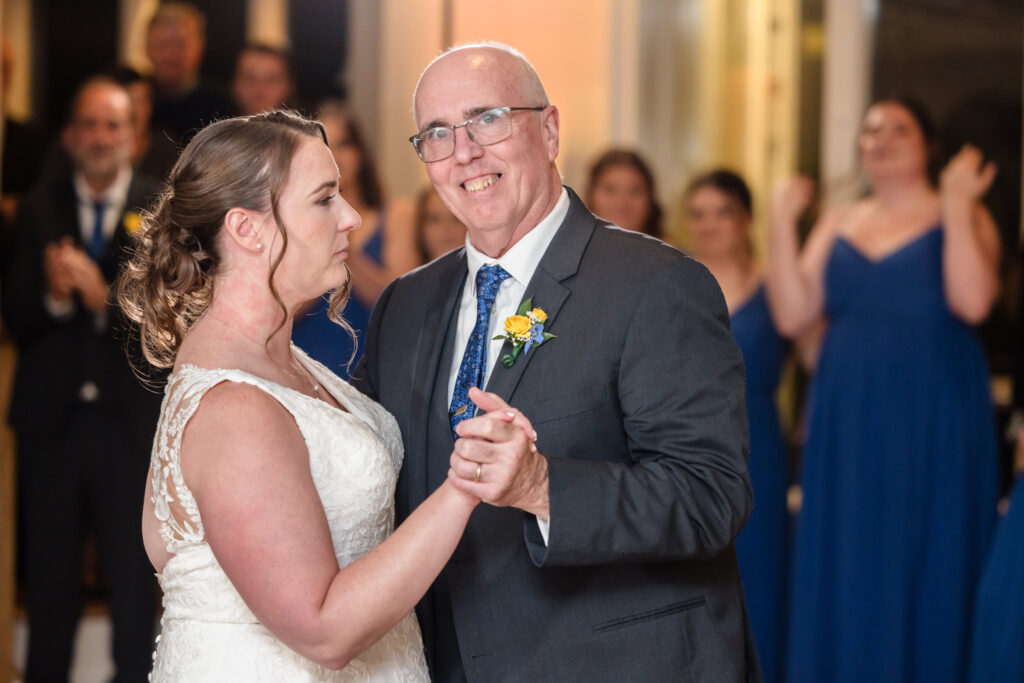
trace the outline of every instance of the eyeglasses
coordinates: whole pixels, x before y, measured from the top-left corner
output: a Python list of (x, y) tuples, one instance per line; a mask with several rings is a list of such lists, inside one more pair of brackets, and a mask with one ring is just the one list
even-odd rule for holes
[(506, 106), (485, 111), (461, 123), (448, 126), (435, 126), (424, 130), (409, 138), (421, 160), (425, 163), (431, 163), (445, 159), (455, 152), (455, 129), (465, 127), (469, 138), (477, 144), (483, 146), (493, 145), (508, 138), (512, 131), (512, 111), (543, 111), (547, 106), (529, 107), (510, 107)]

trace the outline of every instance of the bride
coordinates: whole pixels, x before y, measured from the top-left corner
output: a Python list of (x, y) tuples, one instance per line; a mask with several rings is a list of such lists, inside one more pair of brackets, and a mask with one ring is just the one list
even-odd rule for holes
[(320, 125), (286, 111), (212, 123), (194, 137), (171, 172), (166, 191), (144, 223), (137, 251), (120, 280), (120, 304), (139, 326), (145, 357), (156, 367), (171, 368), (154, 446), (143, 517), (143, 539), (164, 591), (162, 630), (154, 657), (153, 681), (427, 681), (419, 630), (411, 610), (448, 560), (477, 501), (446, 482), (395, 531), (392, 494), (403, 455), (398, 426), (388, 413), (290, 344), (292, 313), (304, 302), (333, 289), (330, 308), (336, 318), (348, 295), (347, 247), (360, 218), (339, 194), (339, 174)]

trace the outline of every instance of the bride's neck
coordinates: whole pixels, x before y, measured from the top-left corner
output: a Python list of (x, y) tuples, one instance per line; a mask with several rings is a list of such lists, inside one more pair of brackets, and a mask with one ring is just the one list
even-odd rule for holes
[(238, 338), (263, 349), (273, 359), (280, 362), (290, 359), (290, 343), (292, 328), (292, 316), (283, 312), (280, 305), (269, 292), (247, 291), (243, 288), (231, 289), (230, 285), (220, 289), (232, 293), (219, 296), (215, 293), (213, 301), (202, 317), (221, 327), (221, 334)]

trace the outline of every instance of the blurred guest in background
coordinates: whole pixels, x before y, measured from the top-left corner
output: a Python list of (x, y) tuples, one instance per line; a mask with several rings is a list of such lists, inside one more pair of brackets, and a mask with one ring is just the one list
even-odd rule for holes
[[(327, 101), (321, 108), (320, 117), (341, 176), (341, 187), (346, 200), (362, 217), (362, 227), (351, 234), (347, 264), (352, 274), (352, 294), (342, 316), (355, 330), (358, 339), (355, 360), (360, 357), (372, 307), (385, 287), (398, 276), (419, 265), (414, 232), (414, 207), (410, 201), (386, 200), (370, 148), (350, 109), (340, 101)], [(352, 341), (349, 335), (327, 317), (327, 300), (323, 298), (316, 300), (305, 314), (296, 315), (292, 338), (299, 347), (343, 377), (349, 377), (346, 366), (353, 354)]]
[(746, 402), (750, 431), (749, 469), (755, 502), (753, 513), (737, 539), (736, 548), (749, 614), (767, 683), (779, 680), (784, 646), (787, 547), (786, 524), (787, 455), (775, 399), (788, 346), (775, 329), (768, 309), (762, 272), (754, 258), (751, 193), (743, 179), (731, 171), (719, 169), (700, 176), (691, 182), (684, 198), (693, 256), (711, 270), (723, 292), (730, 314), (732, 332), (743, 354), (746, 376)]
[[(0, 163), (0, 259), (0, 290), (12, 266), (12, 259), (17, 250), (17, 236), (13, 228), (13, 222), (19, 201), (31, 189), (40, 173), (47, 144), (46, 138), (42, 130), (32, 122), (15, 119), (5, 111), (3, 116), (2, 141), (2, 159)], [(5, 42), (0, 47), (0, 90), (3, 96), (2, 101), (6, 103), (10, 86), (14, 62), (10, 45)]]
[(232, 92), (236, 113), (240, 115), (252, 115), (289, 105), (294, 94), (295, 87), (290, 54), (286, 50), (264, 44), (254, 43), (244, 46), (237, 58), (232, 87)]
[(28, 619), (30, 629), (26, 681), (67, 680), (74, 635), (82, 605), (82, 551), (87, 529), (95, 533), (110, 600), (116, 681), (142, 681), (150, 668), (155, 606), (155, 583), (141, 542), (138, 493), (144, 483), (160, 397), (142, 387), (130, 368), (123, 341), (114, 334), (124, 327), (117, 308), (111, 306), (107, 288), (122, 266), (140, 220), (139, 213), (156, 189), (133, 172), (130, 160), (133, 144), (130, 95), (110, 77), (87, 80), (74, 97), (70, 119), (62, 138), (73, 169), (39, 184), (18, 209), (19, 245), (9, 286), (4, 288), (4, 321), (17, 342), (18, 360), (9, 418), (18, 442), (19, 492), (25, 532)]
[[(3, 194), (0, 203), (0, 220), (12, 221), (16, 212), (18, 200), (30, 191), (39, 175), (46, 150), (47, 140), (42, 130), (32, 122), (15, 119), (5, 111), (3, 118), (3, 129), (2, 133), (3, 147), (2, 166), (0, 170), (0, 188)], [(9, 44), (4, 42), (0, 48), (0, 90), (3, 102), (7, 103), (14, 64), (13, 52)]]
[(610, 150), (597, 159), (591, 167), (585, 197), (588, 208), (600, 217), (622, 228), (641, 232), (659, 238), (663, 238), (662, 219), (662, 210), (656, 198), (654, 177), (647, 163), (635, 152), (628, 150)]
[(153, 89), (151, 81), (131, 67), (117, 67), (111, 75), (128, 91), (132, 101), (133, 111), (134, 145), (132, 159), (137, 171), (141, 174), (157, 180), (162, 180), (167, 174), (177, 158), (178, 148), (175, 143), (161, 131), (155, 132), (152, 127), (153, 99)]
[(206, 17), (194, 6), (185, 2), (170, 1), (160, 3), (149, 23), (146, 40), (146, 53), (152, 65), (152, 76), (154, 88), (153, 125), (177, 144), (183, 145), (197, 129), (214, 120), (229, 114), (231, 107), (229, 100), (217, 90), (202, 82), (200, 70), (205, 48)]
[(812, 184), (804, 178), (782, 183), (773, 197), (767, 292), (775, 321), (782, 334), (796, 335), (824, 316), (828, 323), (812, 389), (803, 462), (803, 505), (797, 532), (787, 668), (790, 681), (961, 681), (966, 673), (972, 599), (996, 514), (997, 462), (993, 413), (988, 391), (986, 359), (971, 327), (985, 318), (997, 294), (998, 235), (992, 218), (979, 202), (996, 174), (977, 149), (965, 146), (944, 168), (937, 191), (930, 169), (936, 168), (934, 128), (920, 107), (905, 100), (882, 100), (868, 109), (859, 139), (860, 166), (871, 191), (863, 200), (824, 215), (800, 252), (795, 224), (812, 200)]
[(1020, 477), (1012, 491), (1006, 516), (1000, 523), (982, 577), (976, 598), (969, 679), (973, 683), (997, 683), (1012, 681), (1024, 681), (1024, 477)]
[(465, 244), (466, 228), (444, 203), (431, 184), (420, 192), (417, 200), (415, 222), (415, 231), (416, 245), (422, 263), (427, 263)]

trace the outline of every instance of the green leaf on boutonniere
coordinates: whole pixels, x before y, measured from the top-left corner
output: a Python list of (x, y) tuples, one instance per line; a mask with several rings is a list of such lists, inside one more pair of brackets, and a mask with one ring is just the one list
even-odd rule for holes
[(502, 364), (506, 367), (512, 367), (520, 352), (521, 352), (523, 348), (522, 344), (514, 347), (511, 353), (507, 353), (502, 356), (501, 359)]

